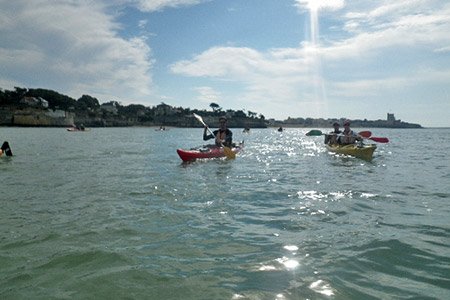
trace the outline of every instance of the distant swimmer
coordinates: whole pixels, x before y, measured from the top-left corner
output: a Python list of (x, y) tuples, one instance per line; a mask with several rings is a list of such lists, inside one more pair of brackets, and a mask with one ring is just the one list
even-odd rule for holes
[(8, 142), (6, 141), (5, 141), (2, 146), (0, 151), (0, 155), (2, 155), (4, 152), (6, 156), (13, 156), (13, 155)]

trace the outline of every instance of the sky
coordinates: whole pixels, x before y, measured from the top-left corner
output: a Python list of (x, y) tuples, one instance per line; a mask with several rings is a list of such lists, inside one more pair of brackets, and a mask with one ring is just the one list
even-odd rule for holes
[(397, 119), (427, 127), (450, 127), (450, 1), (444, 0), (164, 0), (0, 0), (0, 88), (10, 90), (16, 87), (50, 89), (77, 99), (84, 95), (96, 97), (100, 102), (119, 101), (122, 105), (139, 104), (152, 107), (163, 102), (176, 107), (211, 110), (210, 104), (215, 103), (225, 110), (242, 110), (264, 115), (266, 119), (313, 118), (386, 119), (387, 113), (394, 113)]

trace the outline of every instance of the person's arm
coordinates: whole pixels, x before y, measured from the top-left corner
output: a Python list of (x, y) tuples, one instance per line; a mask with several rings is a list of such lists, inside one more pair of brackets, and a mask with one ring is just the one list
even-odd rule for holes
[[(204, 128), (203, 139), (204, 141), (215, 138), (215, 136), (211, 134), (207, 135), (207, 127)], [(216, 134), (215, 131), (214, 134)]]
[(363, 139), (358, 133), (353, 132), (353, 136), (354, 136), (356, 140), (361, 141), (359, 142), (363, 141)]

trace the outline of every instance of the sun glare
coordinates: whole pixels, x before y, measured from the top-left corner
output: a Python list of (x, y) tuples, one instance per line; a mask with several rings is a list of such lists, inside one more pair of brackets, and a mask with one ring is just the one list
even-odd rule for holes
[(342, 8), (344, 5), (344, 0), (296, 0), (296, 1), (305, 6), (311, 11), (316, 11), (328, 9), (329, 10), (336, 10)]

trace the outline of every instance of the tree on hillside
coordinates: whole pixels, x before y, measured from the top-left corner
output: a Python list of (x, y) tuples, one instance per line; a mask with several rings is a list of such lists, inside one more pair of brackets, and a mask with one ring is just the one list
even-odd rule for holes
[(239, 110), (234, 113), (234, 117), (241, 118), (246, 118), (246, 115), (243, 110)]
[(219, 112), (223, 109), (216, 103), (211, 103), (209, 106), (212, 108), (213, 112)]
[(14, 91), (6, 90), (1, 90), (0, 88), (0, 104), (12, 104), (16, 105), (19, 104), (21, 99), (26, 95), (27, 89), (17, 87), (16, 86)]
[(93, 110), (100, 107), (99, 101), (95, 98), (88, 95), (84, 95), (77, 100), (78, 108), (82, 110), (87, 110), (85, 109), (90, 108)]
[(257, 113), (250, 111), (247, 112), (247, 113), (250, 119), (251, 118), (255, 118), (257, 114)]
[(72, 108), (76, 107), (77, 101), (72, 98), (68, 96), (60, 94), (59, 93), (52, 90), (40, 89), (29, 89), (26, 95), (32, 97), (41, 97), (48, 101), (49, 103), (49, 107), (55, 109), (55, 108), (59, 108), (64, 110), (68, 110)]
[(129, 104), (131, 105), (121, 107), (120, 112), (123, 113), (131, 115), (136, 115), (138, 112), (143, 111), (145, 112), (149, 110), (148, 108), (143, 105), (139, 104)]

